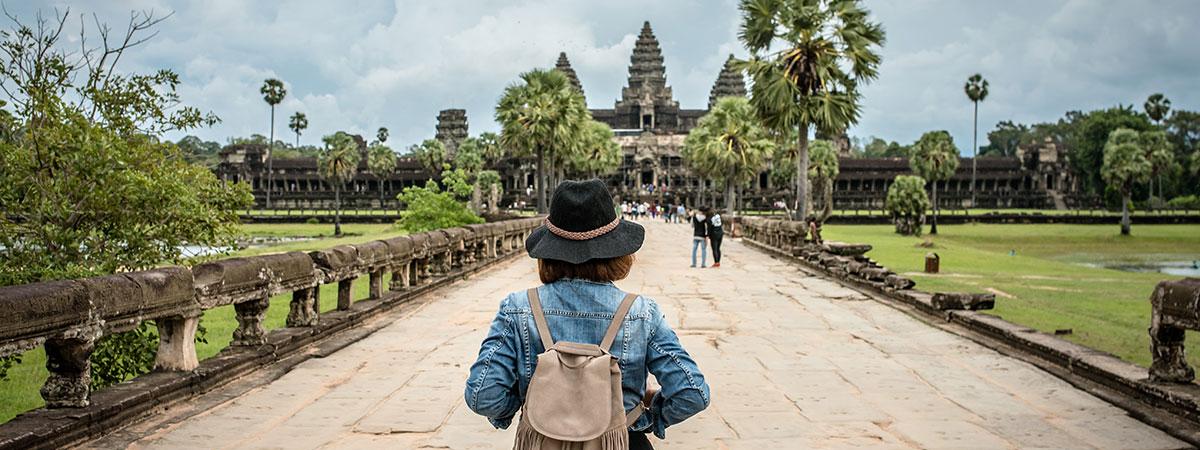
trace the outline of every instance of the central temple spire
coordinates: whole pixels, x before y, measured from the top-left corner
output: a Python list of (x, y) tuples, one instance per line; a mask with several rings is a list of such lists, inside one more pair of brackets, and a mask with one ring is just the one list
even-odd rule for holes
[(632, 53), (627, 86), (622, 89), (622, 96), (616, 103), (617, 113), (634, 114), (638, 119), (630, 124), (642, 128), (657, 128), (664, 125), (672, 127), (677, 125), (676, 115), (679, 107), (678, 102), (674, 100), (671, 88), (666, 83), (664, 60), (659, 43), (648, 21), (643, 24)]

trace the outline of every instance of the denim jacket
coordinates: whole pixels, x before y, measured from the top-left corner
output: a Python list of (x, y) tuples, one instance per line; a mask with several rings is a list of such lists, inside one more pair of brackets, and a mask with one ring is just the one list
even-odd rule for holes
[[(651, 431), (659, 438), (665, 438), (665, 429), (684, 420), (706, 408), (710, 401), (709, 387), (695, 362), (683, 348), (654, 301), (641, 296), (633, 304), (609, 352), (618, 359), (621, 368), (625, 410), (630, 411), (643, 399), (648, 372), (654, 374), (661, 387), (648, 408), (630, 429), (638, 431)], [(538, 355), (544, 351), (530, 308), (527, 292), (519, 291), (508, 295), (502, 302), (486, 338), (482, 343), (477, 360), (471, 367), (464, 394), (467, 405), (475, 412), (486, 417), (496, 428), (507, 428), (523, 404)], [(566, 341), (582, 343), (599, 343), (625, 293), (612, 284), (573, 279), (563, 279), (538, 288), (540, 300), (554, 341)]]

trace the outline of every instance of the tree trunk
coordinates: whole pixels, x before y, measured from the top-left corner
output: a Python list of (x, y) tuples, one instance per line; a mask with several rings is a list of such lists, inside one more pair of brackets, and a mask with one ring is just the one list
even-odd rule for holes
[(795, 202), (796, 214), (792, 220), (806, 220), (811, 209), (811, 201), (809, 194), (807, 174), (809, 165), (808, 140), (808, 124), (800, 125), (798, 141), (798, 152), (795, 163), (796, 167), (796, 198)]
[(340, 213), (341, 209), (340, 198), (341, 182), (335, 182), (335, 236), (340, 236), (342, 235), (340, 219)]
[(1128, 207), (1131, 200), (1131, 190), (1128, 189), (1123, 192), (1122, 201), (1121, 233), (1121, 235), (1131, 235), (1131, 226), (1130, 215)]
[(978, 113), (978, 101), (975, 101), (974, 110), (973, 135), (973, 153), (972, 164), (971, 187), (971, 208), (976, 208), (976, 190), (975, 186), (976, 182), (976, 178), (978, 151), (977, 135)]
[(938, 195), (937, 182), (932, 180), (932, 190), (933, 206), (932, 204), (933, 214), (931, 224), (930, 235), (937, 235), (937, 221), (939, 208), (938, 205)]
[(546, 213), (547, 204), (545, 195), (546, 185), (546, 177), (544, 161), (544, 151), (540, 144), (536, 150), (537, 163), (536, 161), (537, 181), (536, 191), (537, 193), (537, 211), (540, 215)]
[(481, 204), (482, 200), (482, 193), (478, 181), (472, 185), (471, 201), (470, 208), (473, 213), (479, 214), (483, 213)]
[(273, 151), (274, 111), (274, 105), (271, 105), (271, 109), (270, 116), (271, 120), (270, 129), (270, 138), (268, 144), (268, 153), (267, 157), (268, 169), (266, 196), (266, 208), (271, 210), (271, 193), (273, 186)]

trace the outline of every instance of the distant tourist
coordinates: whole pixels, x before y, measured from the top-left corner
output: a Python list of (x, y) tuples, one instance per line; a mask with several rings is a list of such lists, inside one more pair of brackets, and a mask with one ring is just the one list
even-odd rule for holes
[(645, 217), (647, 213), (648, 205), (644, 202), (643, 202), (638, 205), (638, 211), (637, 215), (639, 219)]
[(700, 268), (707, 268), (707, 241), (708, 231), (707, 218), (704, 213), (705, 207), (701, 207), (701, 209), (694, 212), (690, 218), (691, 223), (693, 227), (693, 242), (691, 254), (692, 262), (690, 268), (697, 268), (696, 261), (697, 248), (701, 252)]
[(675, 219), (676, 223), (681, 223), (686, 216), (686, 207), (683, 203), (677, 206), (677, 215)]
[[(612, 283), (626, 278), (645, 237), (643, 226), (617, 218), (610, 194), (601, 180), (584, 182), (566, 181), (559, 185), (552, 197), (548, 220), (528, 236), (525, 246), (529, 256), (538, 260), (538, 274), (544, 286), (512, 293), (503, 299), (466, 381), (464, 395), (467, 406), (499, 428), (508, 428), (519, 410), (521, 414), (513, 449), (522, 450), (556, 448), (609, 449), (652, 449), (647, 432), (665, 439), (665, 429), (695, 415), (710, 404), (710, 389), (696, 363), (683, 346), (653, 299), (622, 291)], [(653, 374), (661, 389), (647, 387), (648, 374)]]
[(723, 235), (723, 229), (721, 219), (719, 213), (710, 209), (706, 211), (708, 216), (707, 223), (707, 233), (712, 249), (714, 263), (711, 268), (719, 268), (721, 259), (721, 246)]

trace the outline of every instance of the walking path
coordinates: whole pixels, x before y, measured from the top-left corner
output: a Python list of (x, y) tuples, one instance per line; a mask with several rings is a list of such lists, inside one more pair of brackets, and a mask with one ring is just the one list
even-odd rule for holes
[[(797, 268), (726, 238), (721, 269), (689, 269), (690, 227), (646, 221), (648, 239), (631, 276), (618, 286), (656, 299), (712, 385), (713, 402), (708, 410), (668, 431), (666, 441), (653, 441), (657, 449), (886, 448), (950, 448), (1161, 449), (1189, 447), (1118, 409), (1034, 367), (927, 324), (830, 281), (803, 275)], [(437, 298), (415, 309), (393, 312), (392, 324), (328, 357), (306, 361), (275, 381), (243, 393), (224, 387), (191, 403), (216, 405), (177, 424), (163, 419), (133, 426), (92, 446), (161, 449), (184, 448), (402, 448), (509, 449), (515, 427), (498, 431), (466, 407), (462, 398), (464, 379), (500, 300), (507, 293), (536, 285), (537, 279), (531, 260), (521, 258), (432, 294)]]

